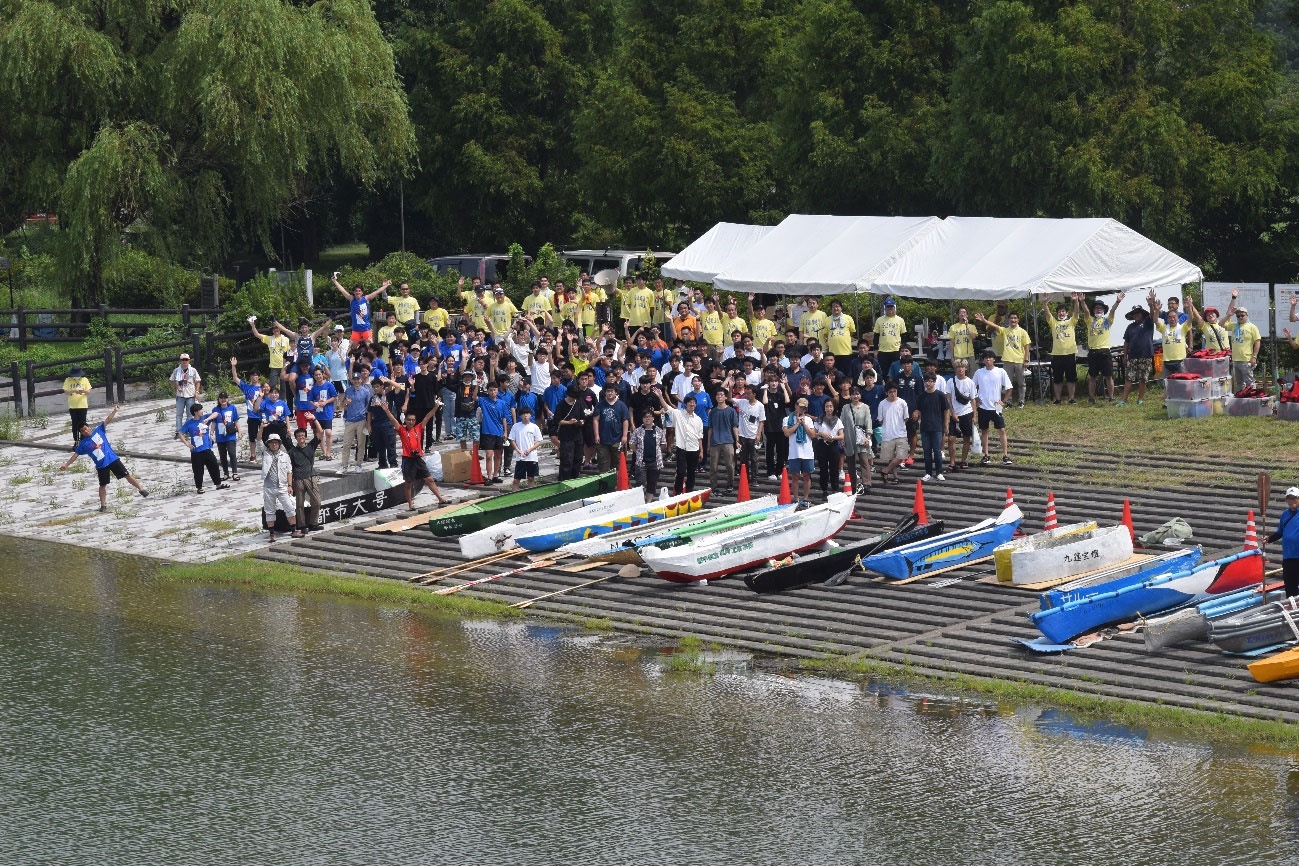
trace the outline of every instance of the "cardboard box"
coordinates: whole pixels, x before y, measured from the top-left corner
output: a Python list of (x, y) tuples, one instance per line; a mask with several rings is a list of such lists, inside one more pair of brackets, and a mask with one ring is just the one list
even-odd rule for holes
[(442, 458), (443, 481), (462, 484), (470, 479), (472, 462), (472, 452), (455, 449), (441, 452)]

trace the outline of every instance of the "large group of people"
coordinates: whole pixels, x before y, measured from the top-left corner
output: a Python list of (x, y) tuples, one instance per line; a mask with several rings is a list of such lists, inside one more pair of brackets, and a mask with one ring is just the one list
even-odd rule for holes
[[(239, 478), (235, 442), (246, 438), (248, 460), (255, 464), (261, 445), (265, 510), (292, 512), (295, 534), (316, 523), (315, 461), (339, 461), (342, 472), (401, 467), (408, 503), (425, 486), (442, 499), (423, 458), (437, 441), (479, 450), (485, 484), (535, 484), (539, 448), (549, 439), (558, 457), (560, 480), (616, 467), (622, 455), (651, 498), (670, 462), (674, 492), (692, 491), (701, 472), (722, 494), (735, 490), (739, 470), (774, 481), (787, 469), (798, 501), (810, 503), (814, 477), (824, 498), (847, 483), (860, 494), (877, 481), (892, 485), (920, 459), (927, 482), (967, 468), (976, 428), (983, 444), (980, 463), (991, 464), (999, 439), (1001, 464), (1011, 465), (1005, 411), (1025, 405), (1032, 337), (1003, 303), (989, 315), (961, 307), (948, 331), (950, 372), (939, 373), (935, 353), (914, 357), (906, 324), (891, 297), (865, 332), (835, 299), (825, 309), (815, 296), (768, 308), (753, 294), (744, 299), (633, 276), (606, 291), (583, 273), (573, 288), (542, 277), (516, 305), (499, 285), (461, 279), (458, 302), (447, 310), (435, 296), (424, 309), (404, 282), (390, 295), (391, 280), (371, 292), (332, 281), (348, 305), (348, 325), (272, 322), (264, 332), (250, 316), (251, 330), (268, 350), (269, 376), (243, 375), (234, 357), (229, 368), (243, 395), (242, 411), (223, 391), (212, 409), (197, 403), (203, 378), (183, 354), (175, 371), (177, 438), (189, 449), (198, 493), (206, 475), (218, 489)], [(1233, 374), (1252, 383), (1259, 333), (1233, 299), (1226, 315), (1238, 319), (1234, 331), (1217, 324), (1218, 311), (1168, 299), (1166, 312), (1152, 291), (1147, 303), (1130, 311), (1124, 336), (1126, 381), (1117, 405), (1144, 400), (1156, 328), (1163, 338), (1165, 365), (1176, 371), (1195, 341), (1233, 353)], [(1078, 325), (1087, 339), (1088, 401), (1114, 400), (1113, 310), (1077, 294), (1050, 311), (1053, 402), (1076, 402)], [(82, 402), (90, 383), (70, 376), (69, 405)], [(83, 434), (85, 405), (74, 409), (74, 439)]]

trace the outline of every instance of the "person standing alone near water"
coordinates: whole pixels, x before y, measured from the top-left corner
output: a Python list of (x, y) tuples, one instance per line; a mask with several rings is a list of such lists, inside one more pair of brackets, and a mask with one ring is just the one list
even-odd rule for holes
[(76, 461), (77, 457), (84, 454), (91, 457), (97, 471), (99, 487), (100, 512), (107, 512), (106, 497), (107, 486), (111, 477), (123, 479), (136, 488), (142, 497), (148, 497), (148, 492), (134, 476), (130, 474), (110, 444), (106, 432), (106, 427), (115, 417), (120, 407), (115, 405), (107, 417), (93, 429), (87, 424), (81, 426), (81, 439), (76, 445), (74, 452), (65, 463), (58, 468), (63, 472)]

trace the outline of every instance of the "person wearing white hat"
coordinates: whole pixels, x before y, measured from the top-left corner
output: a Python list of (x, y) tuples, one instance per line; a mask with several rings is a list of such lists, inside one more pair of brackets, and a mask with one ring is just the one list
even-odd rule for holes
[(1232, 375), (1234, 392), (1254, 385), (1256, 381), (1254, 371), (1261, 346), (1261, 334), (1257, 326), (1249, 320), (1248, 310), (1242, 306), (1237, 306), (1239, 289), (1233, 289), (1226, 314), (1228, 322), (1234, 317), (1235, 323), (1226, 326), (1232, 353)]
[(176, 429), (178, 433), (189, 418), (189, 409), (194, 403), (201, 385), (201, 376), (197, 370), (190, 365), (190, 355), (186, 353), (180, 353), (178, 367), (172, 372), (170, 379), (175, 388), (176, 404)]
[(263, 510), (265, 522), (269, 532), (269, 541), (275, 541), (276, 510), (283, 510), (291, 527), (296, 531), (296, 508), (292, 492), (292, 469), (290, 457), (284, 449), (281, 437), (278, 433), (271, 433), (266, 436), (262, 465), (263, 489)]
[(1275, 530), (1265, 538), (1267, 543), (1282, 541), (1282, 572), (1287, 598), (1299, 595), (1299, 518), (1299, 487), (1292, 486), (1285, 491), (1286, 510), (1282, 512)]

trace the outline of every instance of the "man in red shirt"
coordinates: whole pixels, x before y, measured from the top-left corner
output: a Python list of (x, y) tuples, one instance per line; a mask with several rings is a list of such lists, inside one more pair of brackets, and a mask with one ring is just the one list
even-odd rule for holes
[(421, 481), (434, 493), (441, 505), (449, 502), (441, 493), (424, 460), (423, 444), (424, 440), (424, 426), (440, 409), (442, 404), (439, 399), (423, 418), (418, 420), (416, 414), (408, 411), (409, 393), (401, 409), (405, 424), (401, 425), (383, 400), (377, 403), (393, 423), (402, 447), (402, 472), (405, 483), (405, 493), (409, 511), (417, 510), (413, 504), (413, 487)]

